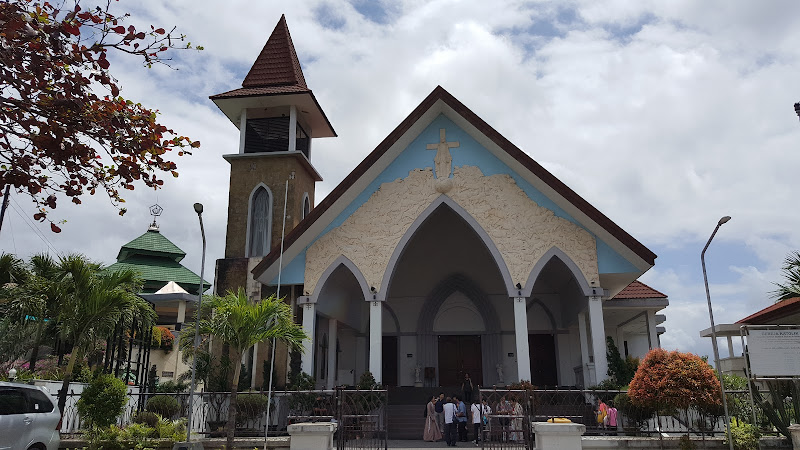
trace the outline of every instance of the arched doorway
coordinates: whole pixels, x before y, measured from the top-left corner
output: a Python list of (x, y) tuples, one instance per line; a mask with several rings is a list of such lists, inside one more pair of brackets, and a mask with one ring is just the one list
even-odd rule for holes
[(445, 202), (441, 202), (413, 232), (393, 265), (386, 300), (397, 314), (401, 329), (399, 345), (405, 358), (399, 369), (401, 384), (412, 385), (414, 380), (409, 378), (418, 365), (426, 375), (424, 382), (428, 387), (454, 383), (459, 384), (466, 370), (480, 384), (494, 383), (501, 345), (500, 338), (501, 329), (495, 304), (508, 301), (506, 284), (494, 256), (477, 230), (455, 210)]

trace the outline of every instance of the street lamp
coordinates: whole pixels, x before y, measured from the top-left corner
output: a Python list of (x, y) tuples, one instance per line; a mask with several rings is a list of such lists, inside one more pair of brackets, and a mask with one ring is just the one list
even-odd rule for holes
[[(730, 422), (725, 393), (724, 384), (720, 363), (715, 326), (706, 270), (704, 258), (705, 253), (718, 230), (722, 225), (728, 222), (732, 218), (729, 216), (724, 216), (719, 221), (701, 253), (701, 261), (708, 306), (712, 338), (712, 344), (715, 362), (721, 387), (722, 400), (725, 418), (725, 423), (730, 450), (734, 449), (731, 437)], [(796, 104), (796, 109), (800, 109), (800, 105)]]
[(196, 385), (196, 357), (200, 342), (199, 325), (203, 291), (205, 257), (206, 251), (206, 242), (202, 218), (203, 206), (201, 203), (194, 203), (194, 209), (198, 216), (202, 240), (202, 254), (200, 280), (200, 284), (198, 292), (198, 303), (195, 312), (195, 332), (193, 348), (192, 369), (191, 383), (190, 387), (189, 396), (187, 426), (187, 442), (191, 441), (191, 436), (193, 409), (193, 402)]
[(794, 105), (794, 109), (799, 118), (800, 116), (800, 102), (796, 102)]

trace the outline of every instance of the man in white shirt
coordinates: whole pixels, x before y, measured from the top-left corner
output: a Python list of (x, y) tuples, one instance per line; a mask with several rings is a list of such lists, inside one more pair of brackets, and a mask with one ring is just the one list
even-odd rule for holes
[(443, 406), (444, 422), (445, 422), (444, 429), (445, 440), (448, 446), (456, 446), (456, 423), (455, 419), (456, 407), (451, 398), (447, 397)]
[(474, 431), (475, 440), (474, 441), (477, 446), (480, 439), (480, 430), (482, 418), (483, 417), (481, 405), (477, 400), (472, 404), (470, 409)]

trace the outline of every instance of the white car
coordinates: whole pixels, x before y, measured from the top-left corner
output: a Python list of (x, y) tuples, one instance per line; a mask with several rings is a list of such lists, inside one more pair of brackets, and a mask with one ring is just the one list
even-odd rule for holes
[(0, 450), (57, 450), (60, 443), (60, 437), (61, 415), (53, 398), (47, 389), (43, 387), (13, 383), (0, 382)]

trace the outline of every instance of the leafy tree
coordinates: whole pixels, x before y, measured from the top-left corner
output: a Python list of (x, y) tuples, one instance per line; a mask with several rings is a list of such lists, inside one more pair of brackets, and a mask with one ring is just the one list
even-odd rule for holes
[[(300, 327), (294, 323), (290, 306), (273, 296), (254, 303), (250, 302), (244, 290), (239, 288), (238, 292), (229, 292), (224, 297), (213, 296), (202, 306), (213, 311), (211, 315), (200, 314), (200, 333), (207, 336), (212, 336), (230, 347), (232, 361), (239, 361), (243, 353), (257, 343), (275, 338), (285, 343), (292, 349), (302, 349), (302, 340), (308, 338)], [(234, 364), (227, 423), (225, 427), (227, 438), (227, 448), (232, 448), (237, 414), (237, 388), (241, 372), (241, 364)]]
[(128, 269), (112, 272), (101, 271), (101, 266), (88, 260), (84, 255), (69, 255), (61, 258), (59, 268), (63, 275), (61, 281), (65, 293), (60, 305), (57, 320), (59, 331), (63, 339), (73, 343), (73, 349), (66, 367), (61, 390), (59, 394), (59, 408), (63, 412), (66, 401), (66, 392), (81, 348), (98, 337), (104, 337), (113, 332), (114, 326), (119, 322), (130, 324), (135, 316), (142, 322), (142, 329), (147, 329), (155, 319), (155, 313), (148, 303), (135, 294), (140, 285), (137, 273)]
[[(116, 16), (108, 10), (112, 2), (104, 2), (106, 6), (82, 9), (80, 1), (51, 3), (37, 0), (6, 0), (0, 3), (0, 174), (0, 191), (7, 185), (31, 197), (37, 208), (34, 219), (46, 221), (48, 211), (56, 208), (57, 196), (66, 196), (79, 205), (84, 194), (104, 190), (115, 205), (124, 202), (119, 189), (133, 190), (137, 182), (156, 189), (163, 184), (158, 174), (165, 172), (177, 177), (176, 164), (166, 159), (166, 153), (175, 149), (180, 157), (201, 144), (179, 135), (157, 121), (158, 112), (120, 96), (120, 87), (110, 71), (109, 51), (116, 51), (140, 57), (147, 67), (160, 63), (168, 65), (170, 60), (163, 55), (167, 50), (193, 48), (183, 35), (152, 26), (143, 30), (123, 23), (129, 15)], [(51, 231), (60, 232), (59, 227), (51, 221)]]
[(708, 410), (721, 404), (721, 387), (712, 367), (695, 354), (653, 349), (642, 360), (631, 383), (628, 393), (634, 406), (655, 409), (687, 409), (691, 407), (697, 407)]
[(800, 252), (796, 251), (789, 254), (785, 259), (782, 268), (782, 272), (785, 282), (783, 283), (775, 283), (777, 289), (771, 292), (773, 298), (780, 301), (796, 297), (800, 297)]

